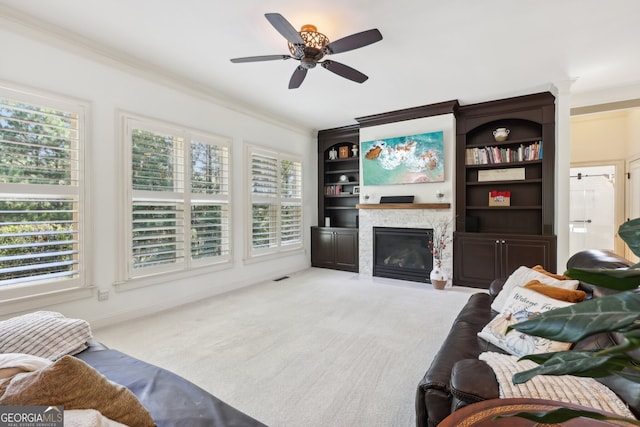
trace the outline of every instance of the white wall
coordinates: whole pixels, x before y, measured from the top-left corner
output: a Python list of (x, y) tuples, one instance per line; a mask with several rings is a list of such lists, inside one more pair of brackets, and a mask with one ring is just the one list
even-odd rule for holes
[[(93, 261), (93, 273), (89, 283), (103, 290), (111, 290), (108, 301), (98, 302), (96, 297), (44, 307), (88, 320), (96, 327), (162, 309), (306, 268), (310, 265), (308, 249), (296, 254), (261, 262), (245, 263), (242, 259), (247, 238), (243, 221), (247, 205), (243, 192), (246, 178), (243, 168), (244, 143), (255, 143), (302, 156), (304, 160), (304, 218), (305, 248), (310, 248), (308, 232), (311, 225), (317, 224), (316, 212), (317, 188), (316, 139), (311, 130), (252, 113), (241, 107), (234, 108), (198, 91), (196, 87), (180, 89), (176, 84), (166, 84), (152, 71), (136, 70), (109, 60), (104, 60), (80, 48), (71, 48), (55, 38), (50, 42), (30, 31), (24, 32), (9, 31), (2, 26), (0, 32), (3, 48), (0, 70), (0, 80), (89, 101), (91, 108), (88, 139), (89, 149), (90, 207), (93, 224), (91, 232), (91, 257)], [(120, 142), (116, 113), (121, 110), (136, 113), (232, 138), (233, 208), (234, 215), (233, 234), (234, 263), (231, 268), (211, 274), (193, 277), (134, 290), (114, 292), (117, 259), (122, 256), (116, 237), (122, 214), (118, 209), (123, 167), (117, 155)], [(18, 307), (0, 303), (0, 317), (8, 317)]]

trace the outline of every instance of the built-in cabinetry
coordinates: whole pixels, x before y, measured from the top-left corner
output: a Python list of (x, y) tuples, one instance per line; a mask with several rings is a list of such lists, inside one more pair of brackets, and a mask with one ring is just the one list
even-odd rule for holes
[(316, 227), (312, 227), (312, 266), (357, 272), (359, 260), (358, 239), (358, 230), (353, 228)]
[[(493, 279), (506, 277), (520, 265), (540, 264), (550, 271), (556, 271), (556, 239), (554, 232), (555, 99), (549, 92), (459, 107), (456, 123), (456, 232), (454, 236), (454, 285), (488, 287)], [(500, 128), (509, 129), (505, 140), (499, 142), (493, 132)]]
[(319, 131), (318, 136), (318, 227), (312, 227), (312, 241), (311, 260), (313, 266), (358, 272), (358, 210), (356, 206), (359, 199), (359, 127), (355, 125), (345, 127)]
[(505, 278), (521, 265), (532, 266), (537, 264), (549, 267), (555, 265), (556, 253), (556, 240), (554, 236), (518, 235), (474, 233), (456, 233), (456, 240), (454, 244), (455, 257), (454, 262), (455, 276), (454, 283), (467, 286), (482, 287), (497, 278)]

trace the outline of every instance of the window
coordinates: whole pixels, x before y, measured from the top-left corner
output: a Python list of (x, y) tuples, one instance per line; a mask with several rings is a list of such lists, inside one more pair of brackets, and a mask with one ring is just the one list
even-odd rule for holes
[(251, 213), (250, 220), (251, 240), (249, 256), (254, 256), (294, 249), (302, 248), (302, 164), (300, 160), (274, 152), (252, 146), (248, 146), (248, 169), (251, 173), (250, 180), (250, 192)]
[(228, 262), (231, 258), (229, 196), (229, 160), (230, 144), (227, 139), (165, 124), (151, 120), (125, 116), (125, 140), (130, 176), (127, 186), (128, 201), (127, 250), (127, 276), (125, 280), (171, 271), (181, 271)]
[(74, 101), (57, 99), (0, 86), (0, 223), (0, 300), (82, 287), (87, 267), (84, 251), (87, 242), (82, 230), (89, 228), (85, 222), (84, 173), (84, 124), (87, 105)]

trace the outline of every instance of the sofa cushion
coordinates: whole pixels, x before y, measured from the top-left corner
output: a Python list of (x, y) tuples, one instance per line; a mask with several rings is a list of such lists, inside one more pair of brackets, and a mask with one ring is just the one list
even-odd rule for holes
[[(567, 269), (584, 268), (605, 268), (609, 269), (624, 268), (630, 267), (633, 263), (609, 250), (601, 250), (593, 249), (591, 250), (583, 250), (571, 256), (567, 262)], [(586, 291), (594, 297), (600, 297), (616, 293), (617, 291), (594, 285), (584, 282), (580, 282), (580, 288)]]
[(511, 354), (518, 356), (523, 356), (529, 354), (568, 350), (572, 343), (564, 343), (530, 335), (514, 330), (507, 331), (508, 326), (527, 320), (535, 315), (552, 309), (572, 305), (569, 303), (551, 298), (529, 289), (516, 286), (509, 294), (502, 312), (492, 320), (479, 332), (479, 336)]
[(525, 266), (521, 266), (512, 273), (507, 279), (500, 293), (496, 296), (491, 305), (492, 309), (498, 312), (503, 312), (505, 302), (514, 288), (519, 287), (523, 287), (532, 280), (537, 280), (546, 285), (575, 290), (579, 284), (579, 280), (558, 280), (543, 273), (534, 270)]
[(55, 360), (65, 355), (77, 353), (87, 348), (87, 343), (92, 337), (90, 325), (85, 320), (68, 318), (60, 313), (48, 311), (38, 311), (0, 321), (0, 353), (20, 353), (34, 355), (48, 359)]

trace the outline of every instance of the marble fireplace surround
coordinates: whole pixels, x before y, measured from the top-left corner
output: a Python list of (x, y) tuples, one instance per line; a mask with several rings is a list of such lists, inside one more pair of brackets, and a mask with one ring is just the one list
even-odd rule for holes
[[(434, 203), (424, 204), (417, 203), (413, 204), (358, 204), (359, 214), (359, 274), (368, 277), (373, 276), (373, 227), (423, 228), (433, 228), (433, 225), (442, 220), (453, 220), (454, 215), (449, 203)], [(450, 244), (443, 258), (443, 266), (452, 277), (452, 244)]]

